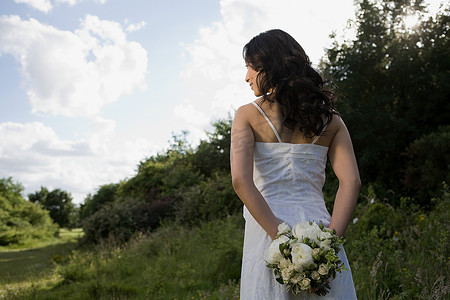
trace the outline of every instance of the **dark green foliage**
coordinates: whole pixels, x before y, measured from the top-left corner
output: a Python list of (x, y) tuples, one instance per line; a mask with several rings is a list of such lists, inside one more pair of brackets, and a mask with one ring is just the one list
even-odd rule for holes
[(223, 218), (242, 210), (242, 203), (235, 193), (232, 187), (230, 173), (220, 174), (218, 173), (197, 185), (192, 186), (188, 189), (180, 196), (180, 200), (176, 204), (175, 208), (176, 219), (182, 223), (192, 225), (197, 224), (201, 221), (205, 221)]
[(424, 211), (408, 198), (403, 198), (399, 207), (394, 208), (384, 203), (373, 193), (367, 196), (374, 200), (358, 205), (355, 215), (358, 219), (354, 224), (350, 224), (346, 234), (346, 249), (351, 266), (359, 298), (366, 299), (446, 299), (449, 295), (448, 282), (450, 249), (447, 247), (450, 236), (450, 224), (449, 220), (450, 202), (450, 192), (446, 184), (440, 197), (433, 199), (434, 207), (431, 211)]
[(141, 201), (146, 202), (150, 201), (159, 194), (166, 195), (174, 195), (176, 190), (181, 189), (198, 183), (203, 179), (189, 161), (189, 155), (185, 155), (170, 151), (165, 155), (159, 155), (148, 159), (140, 163), (137, 174), (132, 178), (120, 184), (117, 194), (120, 198), (132, 198)]
[[(358, 2), (359, 9), (354, 26), (357, 31), (356, 40), (342, 43), (335, 42), (333, 46), (327, 50), (327, 61), (323, 63), (323, 71), (334, 80), (342, 100), (337, 106), (351, 133), (363, 183), (379, 181), (383, 185), (399, 192), (403, 190), (401, 173), (408, 157), (401, 155), (414, 140), (438, 130), (439, 126), (448, 125), (450, 112), (450, 70), (449, 24), (450, 18), (447, 10), (433, 19), (425, 20), (414, 29), (406, 28), (402, 22), (403, 16), (408, 12), (420, 13), (422, 1), (409, 2), (397, 1), (363, 1)], [(428, 178), (433, 181), (434, 186), (443, 182), (441, 177)], [(428, 168), (421, 161), (416, 161), (418, 169)]]
[(220, 120), (214, 123), (215, 131), (212, 133), (208, 133), (208, 140), (202, 140), (193, 155), (192, 160), (193, 165), (200, 171), (200, 173), (208, 177), (213, 175), (216, 171), (223, 171), (230, 172), (230, 152), (231, 130), (232, 119), (230, 115), (227, 119)]
[[(441, 126), (437, 131), (424, 136), (414, 141), (406, 150), (404, 154), (407, 158), (403, 182), (406, 188), (410, 191), (412, 195), (417, 195), (417, 199), (429, 199), (438, 195), (437, 192), (442, 184), (442, 181), (450, 182), (450, 126)], [(418, 201), (419, 204), (427, 204), (422, 201)]]
[(23, 187), (18, 183), (14, 183), (10, 177), (6, 179), (0, 179), (0, 246), (15, 245), (21, 245), (30, 243), (34, 241), (49, 239), (53, 237), (58, 231), (57, 225), (53, 224), (48, 211), (43, 209), (40, 205), (29, 202), (24, 199), (21, 194)]
[(122, 202), (110, 203), (105, 205), (91, 216), (84, 220), (83, 224), (84, 236), (81, 242), (85, 244), (88, 243), (98, 243), (102, 240), (109, 239), (119, 244), (126, 242), (134, 235), (139, 232), (148, 232), (159, 226), (160, 222), (163, 218), (169, 217), (172, 212), (172, 202), (169, 198), (148, 203), (144, 203), (130, 200)]
[(115, 202), (116, 195), (117, 189), (118, 191), (119, 184), (107, 184), (101, 186), (98, 190), (93, 196), (89, 194), (86, 198), (84, 203), (81, 207), (81, 219), (84, 219), (89, 216), (93, 214), (97, 211), (103, 206), (107, 203)]
[(40, 204), (45, 209), (50, 212), (50, 217), (61, 227), (70, 227), (74, 220), (75, 207), (72, 201), (72, 196), (67, 192), (60, 189), (56, 189), (50, 192), (45, 187), (41, 187), (41, 190), (33, 194), (29, 194), (28, 197), (31, 202)]

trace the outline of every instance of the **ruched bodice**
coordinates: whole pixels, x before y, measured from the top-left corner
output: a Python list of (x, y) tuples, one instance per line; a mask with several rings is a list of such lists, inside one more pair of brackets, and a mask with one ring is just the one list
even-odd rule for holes
[[(330, 220), (330, 215), (326, 209), (323, 197), (322, 190), (325, 180), (325, 169), (326, 165), (328, 148), (323, 146), (312, 144), (268, 143), (256, 142), (254, 152), (254, 173), (253, 177), (255, 185), (268, 203), (274, 213), (281, 221), (285, 221), (292, 226), (301, 221), (312, 221), (321, 222), (327, 226)], [(247, 216), (248, 211), (243, 214)]]
[[(254, 158), (254, 183), (267, 200), (278, 201), (318, 201), (322, 198), (322, 188), (325, 181), (325, 170), (328, 148), (314, 144), (267, 143), (259, 143), (255, 143)], [(278, 197), (280, 192), (284, 197), (282, 198)]]

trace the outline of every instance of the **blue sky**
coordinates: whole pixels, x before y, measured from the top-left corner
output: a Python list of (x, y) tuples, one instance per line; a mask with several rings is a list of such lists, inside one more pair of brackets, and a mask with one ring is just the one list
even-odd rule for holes
[[(353, 0), (282, 0), (278, 1), (264, 0), (170, 0), (164, 1), (140, 0), (1, 0), (0, 5), (0, 170), (0, 178), (11, 177), (25, 186), (24, 196), (44, 186), (50, 189), (60, 188), (73, 194), (75, 203), (81, 203), (88, 193), (94, 193), (100, 185), (119, 181), (133, 176), (140, 161), (167, 148), (172, 135), (188, 129), (190, 141), (195, 145), (211, 127), (212, 122), (233, 112), (238, 107), (253, 100), (253, 94), (244, 81), (245, 70), (241, 55), (243, 45), (259, 32), (274, 28), (280, 28), (292, 34), (303, 46), (315, 65), (324, 54), (323, 49), (330, 44), (329, 34), (335, 31), (342, 36), (347, 20), (354, 17)], [(347, 31), (345, 38), (351, 38), (351, 31)]]

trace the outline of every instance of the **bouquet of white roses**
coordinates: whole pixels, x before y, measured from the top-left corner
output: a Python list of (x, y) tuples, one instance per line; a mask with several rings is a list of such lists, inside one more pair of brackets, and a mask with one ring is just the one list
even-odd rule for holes
[(322, 296), (327, 294), (330, 288), (329, 283), (330, 279), (334, 279), (337, 272), (341, 272), (345, 269), (342, 262), (337, 255), (344, 240), (336, 235), (336, 231), (324, 227), (323, 224), (318, 225), (314, 222), (302, 222), (295, 225), (292, 229), (285, 223), (279, 224), (277, 237), (271, 244), (268, 249), (266, 257), (267, 267), (273, 270), (276, 280), (280, 283), (286, 285), (287, 290), (296, 295), (301, 291), (308, 291)]

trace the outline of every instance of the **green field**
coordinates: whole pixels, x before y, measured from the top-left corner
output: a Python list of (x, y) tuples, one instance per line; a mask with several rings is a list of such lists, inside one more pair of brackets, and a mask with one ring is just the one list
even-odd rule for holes
[[(119, 244), (113, 240), (106, 240), (82, 249), (76, 249), (75, 239), (81, 235), (81, 231), (62, 231), (60, 239), (55, 239), (52, 244), (44, 244), (32, 249), (8, 250), (3, 249), (0, 253), (0, 299), (189, 299), (193, 300), (208, 299), (238, 299), (243, 230), (243, 219), (240, 213), (223, 219), (200, 223), (196, 226), (189, 227), (173, 222), (164, 223), (161, 227), (147, 235), (136, 235), (126, 244)], [(450, 194), (447, 189), (442, 198), (435, 200), (435, 208), (427, 212), (404, 207), (396, 209), (379, 202), (359, 204), (355, 213), (359, 220), (349, 226), (346, 236), (346, 251), (350, 261), (358, 298), (372, 300), (448, 299), (448, 272), (450, 264), (448, 247), (449, 229)]]
[(108, 241), (83, 249), (75, 249), (73, 238), (66, 235), (56, 244), (28, 250), (2, 252), (0, 257), (2, 270), (0, 282), (0, 299), (199, 299), (237, 299), (238, 295), (243, 232), (242, 227), (242, 216), (238, 215), (224, 219), (205, 223), (196, 228), (187, 228), (181, 225), (167, 224), (147, 236), (137, 236), (125, 245), (118, 245), (113, 241)]
[(68, 259), (67, 255), (75, 248), (77, 239), (83, 235), (82, 229), (72, 229), (74, 230), (61, 229), (58, 237), (48, 241), (37, 243), (30, 247), (19, 249), (13, 249), (6, 247), (0, 247), (0, 298), (7, 298), (21, 294), (23, 290), (27, 290), (41, 288), (53, 285), (57, 280), (58, 276), (54, 275), (53, 271), (56, 265)]

